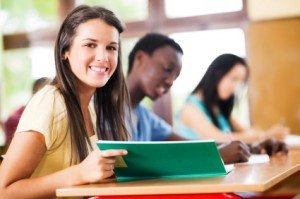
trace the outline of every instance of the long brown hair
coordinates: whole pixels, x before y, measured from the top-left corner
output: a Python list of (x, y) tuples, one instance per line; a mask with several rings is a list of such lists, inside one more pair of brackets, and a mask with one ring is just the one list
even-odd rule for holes
[(220, 127), (220, 124), (218, 123), (217, 116), (213, 111), (213, 106), (217, 105), (220, 110), (222, 114), (224, 114), (225, 118), (229, 121), (230, 116), (233, 109), (235, 98), (234, 94), (227, 99), (228, 100), (223, 100), (219, 97), (217, 89), (220, 82), (225, 75), (238, 63), (245, 67), (247, 71), (247, 75), (246, 80), (249, 74), (249, 70), (246, 61), (242, 58), (236, 55), (232, 54), (222, 54), (215, 58), (210, 65), (207, 70), (203, 77), (198, 84), (192, 93), (196, 93), (198, 91), (203, 91), (203, 99), (206, 109), (207, 107), (208, 112), (212, 118), (213, 122), (216, 127)]
[[(70, 13), (68, 15), (61, 26), (55, 44), (55, 54), (56, 76), (52, 84), (56, 86), (62, 94), (65, 101), (67, 111), (68, 123), (70, 134), (72, 153), (72, 158), (75, 157), (75, 161), (82, 161), (88, 154), (88, 147), (92, 147), (87, 132), (80, 104), (79, 95), (75, 85), (75, 76), (72, 72), (69, 66), (69, 61), (63, 59), (64, 53), (68, 51), (75, 37), (78, 26), (87, 21), (93, 19), (99, 19), (116, 28), (121, 35), (124, 29), (121, 23), (114, 13), (102, 7), (97, 6), (91, 7), (86, 5), (82, 5), (77, 7)], [(116, 70), (105, 86), (96, 89), (93, 99), (95, 110), (97, 116), (96, 123), (96, 132), (99, 139), (110, 140), (128, 140), (128, 135), (125, 124), (125, 108), (129, 107), (129, 96), (126, 85), (121, 62), (121, 45), (118, 51), (118, 62)]]

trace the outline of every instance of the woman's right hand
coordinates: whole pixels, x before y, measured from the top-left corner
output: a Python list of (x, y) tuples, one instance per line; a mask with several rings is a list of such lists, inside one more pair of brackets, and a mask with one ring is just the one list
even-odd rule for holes
[(241, 162), (246, 162), (250, 156), (250, 148), (244, 143), (240, 141), (233, 141), (233, 142), (226, 144), (222, 144), (218, 146), (218, 149), (222, 158), (224, 162), (224, 164), (229, 164)]
[(79, 164), (77, 166), (79, 170), (79, 176), (80, 182), (77, 184), (95, 183), (105, 179), (113, 175), (114, 173), (113, 168), (114, 170), (114, 165), (116, 161), (116, 157), (118, 156), (122, 156), (127, 155), (128, 152), (125, 150), (105, 150), (101, 151), (99, 150), (95, 150), (92, 152)]

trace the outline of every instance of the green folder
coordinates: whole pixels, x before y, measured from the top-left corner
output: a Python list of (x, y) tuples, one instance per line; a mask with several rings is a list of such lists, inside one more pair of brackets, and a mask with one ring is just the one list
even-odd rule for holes
[(202, 177), (226, 175), (227, 172), (221, 158), (215, 142), (213, 141), (177, 141), (149, 142), (105, 141), (101, 140), (96, 143), (101, 150), (114, 149), (126, 149), (129, 153), (125, 156), (118, 156), (114, 171), (118, 181), (126, 181), (142, 179), (165, 178), (187, 178)]

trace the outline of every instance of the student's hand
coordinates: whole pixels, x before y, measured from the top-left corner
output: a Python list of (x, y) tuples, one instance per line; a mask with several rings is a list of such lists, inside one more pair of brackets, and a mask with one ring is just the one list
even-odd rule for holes
[(222, 158), (225, 164), (229, 164), (241, 162), (246, 162), (250, 156), (250, 150), (248, 146), (242, 142), (240, 141), (234, 141), (228, 144), (222, 144), (218, 146), (219, 151)]
[(267, 153), (269, 156), (277, 154), (286, 154), (288, 153), (288, 149), (287, 145), (283, 142), (276, 140), (278, 139), (272, 138), (270, 138), (263, 141), (250, 144), (251, 152), (252, 153), (254, 153), (258, 154)]
[(288, 134), (290, 134), (290, 129), (288, 127), (280, 125), (275, 125), (271, 127), (266, 133), (268, 138), (272, 138), (273, 137), (279, 140), (283, 141)]
[(114, 170), (114, 165), (116, 161), (116, 156), (122, 156), (127, 154), (127, 150), (105, 150), (101, 151), (99, 150), (95, 150), (91, 153), (78, 165), (79, 169), (79, 174), (81, 183), (78, 184), (94, 183), (98, 182), (107, 178), (113, 175), (114, 173), (113, 168)]

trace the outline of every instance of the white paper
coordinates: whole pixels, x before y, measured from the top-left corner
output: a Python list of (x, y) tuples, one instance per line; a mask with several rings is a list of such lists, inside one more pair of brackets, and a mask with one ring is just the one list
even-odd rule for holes
[(224, 166), (227, 174), (232, 171), (235, 167), (234, 168), (234, 164), (228, 164), (224, 165)]
[(287, 135), (284, 141), (285, 141), (286, 144), (291, 147), (296, 147), (300, 148), (300, 137), (299, 135), (295, 135), (289, 134), (291, 135)]
[(238, 164), (252, 164), (265, 163), (270, 161), (269, 156), (266, 154), (252, 154), (249, 158), (247, 162), (237, 163)]

